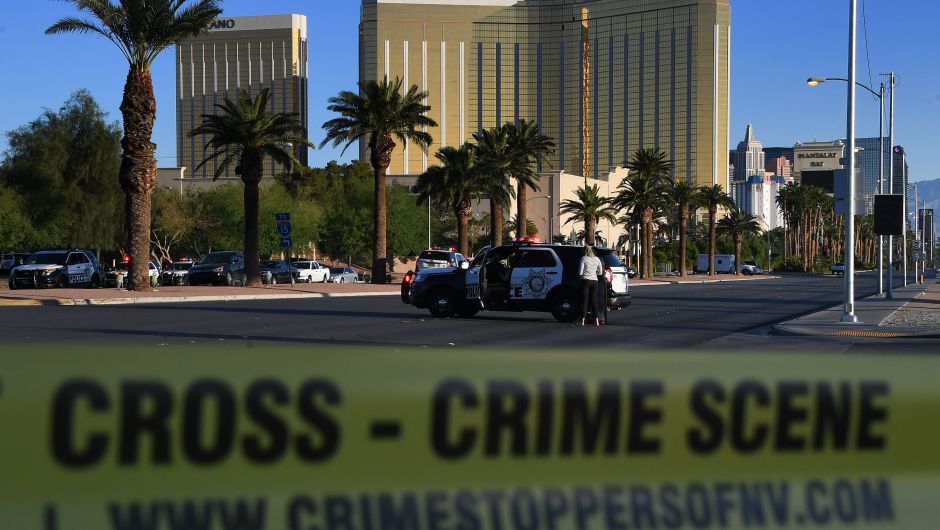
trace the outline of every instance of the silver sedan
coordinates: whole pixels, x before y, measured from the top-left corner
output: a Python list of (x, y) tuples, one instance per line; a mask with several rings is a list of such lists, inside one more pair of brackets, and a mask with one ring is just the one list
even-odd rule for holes
[(329, 281), (332, 283), (359, 283), (359, 278), (358, 273), (350, 267), (331, 267), (330, 270)]

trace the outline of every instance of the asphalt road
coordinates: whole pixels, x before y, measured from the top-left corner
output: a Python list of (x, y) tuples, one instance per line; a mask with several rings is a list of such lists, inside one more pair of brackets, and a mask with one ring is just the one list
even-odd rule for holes
[[(748, 347), (760, 348), (761, 341), (775, 341), (761, 330), (772, 324), (840, 303), (842, 279), (829, 276), (784, 275), (781, 279), (728, 283), (640, 286), (632, 288), (634, 304), (626, 310), (611, 313), (607, 326), (582, 328), (556, 322), (549, 313), (481, 313), (473, 319), (434, 319), (426, 312), (403, 304), (397, 296), (294, 300), (81, 307), (0, 307), (0, 341), (7, 344), (39, 343), (164, 345), (211, 344), (374, 345), (408, 347), (436, 346), (542, 348), (681, 348), (712, 347), (744, 333), (749, 337)], [(874, 292), (876, 277), (869, 272), (857, 276), (858, 297)]]

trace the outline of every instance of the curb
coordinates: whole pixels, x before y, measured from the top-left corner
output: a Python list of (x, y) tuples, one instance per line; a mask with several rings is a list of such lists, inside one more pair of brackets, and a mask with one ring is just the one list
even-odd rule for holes
[[(47, 305), (70, 306), (94, 306), (148, 304), (176, 303), (215, 302), (236, 302), (240, 301), (296, 299), (331, 298), (364, 297), (369, 296), (400, 296), (398, 291), (379, 291), (377, 292), (330, 293), (318, 293), (267, 295), (216, 295), (172, 297), (133, 297), (90, 299), (82, 299), (60, 298), (53, 300), (39, 300), (33, 299), (18, 301), (11, 306), (32, 306)], [(0, 301), (0, 307), (7, 305)]]

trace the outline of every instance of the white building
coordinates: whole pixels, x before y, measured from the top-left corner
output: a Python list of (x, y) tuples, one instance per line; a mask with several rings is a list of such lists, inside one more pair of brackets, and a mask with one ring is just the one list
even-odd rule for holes
[(734, 195), (737, 208), (756, 216), (764, 230), (771, 230), (783, 225), (783, 214), (775, 202), (781, 188), (786, 184), (786, 180), (780, 176), (772, 175), (766, 176), (754, 175), (741, 182), (734, 183)]
[(748, 124), (746, 130), (745, 137), (738, 145), (735, 151), (733, 163), (734, 169), (733, 183), (743, 182), (750, 177), (757, 175), (763, 175), (765, 170), (765, 155), (763, 149), (762, 143), (754, 137), (752, 125)]

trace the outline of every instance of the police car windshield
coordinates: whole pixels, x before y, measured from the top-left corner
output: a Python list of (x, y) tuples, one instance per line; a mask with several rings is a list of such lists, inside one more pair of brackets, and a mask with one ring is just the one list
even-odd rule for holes
[(278, 261), (276, 260), (262, 260), (261, 263), (261, 267), (263, 268), (267, 268), (272, 269), (277, 267), (278, 265)]
[(192, 262), (185, 262), (181, 263), (172, 263), (168, 268), (169, 270), (174, 271), (186, 271), (192, 267)]
[(33, 254), (27, 261), (27, 265), (63, 265), (66, 263), (68, 255), (66, 252), (53, 252), (51, 253), (41, 253)]

